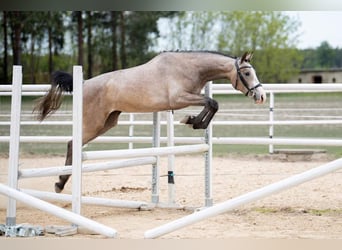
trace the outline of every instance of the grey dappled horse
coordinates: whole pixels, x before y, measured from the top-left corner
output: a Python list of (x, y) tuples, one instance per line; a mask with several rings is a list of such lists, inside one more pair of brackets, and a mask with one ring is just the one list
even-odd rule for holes
[[(185, 117), (182, 122), (191, 126), (195, 129), (205, 129), (218, 109), (218, 103), (214, 100), (199, 93), (208, 81), (220, 79), (229, 79), (235, 89), (239, 90), (247, 96), (253, 97), (256, 103), (260, 104), (266, 102), (266, 95), (250, 62), (252, 53), (246, 53), (239, 59), (215, 52), (181, 51), (179, 52), (163, 52), (144, 64), (134, 67), (102, 74), (84, 81), (83, 100), (83, 144), (87, 143), (116, 125), (121, 112), (152, 112), (181, 109), (190, 106), (205, 106), (198, 115)], [(54, 72), (51, 89), (45, 95), (39, 99), (34, 110), (38, 112), (38, 119), (42, 120), (60, 107), (63, 91), (72, 92), (72, 75), (62, 72)], [(55, 191), (59, 193), (63, 190), (70, 175), (63, 175), (59, 177), (59, 182), (55, 183)], [(65, 165), (72, 165), (72, 141), (69, 140)]]

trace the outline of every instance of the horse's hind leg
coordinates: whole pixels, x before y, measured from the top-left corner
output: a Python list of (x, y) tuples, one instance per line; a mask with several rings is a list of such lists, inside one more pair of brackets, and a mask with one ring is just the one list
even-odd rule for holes
[[(86, 138), (90, 138), (88, 139), (83, 139), (83, 144), (84, 144), (90, 141), (100, 135), (104, 133), (108, 130), (116, 125), (120, 114), (122, 112), (118, 111), (113, 111), (115, 112), (110, 113), (105, 121), (105, 122), (102, 128), (98, 130), (90, 136), (86, 130), (84, 134), (87, 134)], [(55, 193), (59, 193), (63, 190), (66, 183), (70, 177), (72, 175), (63, 175), (59, 176), (59, 180), (60, 181), (55, 183)], [(66, 158), (65, 165), (72, 165), (72, 141), (69, 141), (67, 145), (67, 153)]]
[[(70, 176), (71, 175), (63, 175), (59, 176), (59, 182), (56, 182), (55, 185), (55, 191), (56, 193), (60, 193), (64, 188), (64, 187)], [(72, 165), (72, 141), (69, 141), (67, 144), (67, 153), (66, 158), (65, 165)]]

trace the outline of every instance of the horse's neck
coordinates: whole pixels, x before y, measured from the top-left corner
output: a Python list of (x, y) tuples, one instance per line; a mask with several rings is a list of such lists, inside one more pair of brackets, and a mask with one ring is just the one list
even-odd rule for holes
[(204, 53), (203, 56), (199, 57), (198, 63), (197, 66), (201, 75), (201, 77), (205, 82), (209, 81), (221, 79), (227, 79), (232, 80), (233, 74), (234, 65), (235, 59), (227, 56), (223, 56), (218, 54)]

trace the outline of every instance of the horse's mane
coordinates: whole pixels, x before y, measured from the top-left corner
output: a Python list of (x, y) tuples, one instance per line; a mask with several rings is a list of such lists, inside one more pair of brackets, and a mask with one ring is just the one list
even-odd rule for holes
[(203, 50), (173, 50), (169, 51), (164, 51), (160, 53), (164, 53), (168, 52), (181, 53), (208, 53), (220, 55), (235, 59), (237, 58), (236, 56), (232, 56), (226, 53), (221, 52), (217, 51)]

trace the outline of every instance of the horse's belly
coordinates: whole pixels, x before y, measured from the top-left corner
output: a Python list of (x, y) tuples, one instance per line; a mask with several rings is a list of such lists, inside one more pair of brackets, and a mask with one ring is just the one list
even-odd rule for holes
[(138, 102), (131, 103), (127, 103), (124, 105), (119, 105), (118, 110), (125, 112), (156, 112), (160, 111), (169, 110), (170, 109), (169, 105), (162, 103), (164, 104), (158, 103), (147, 103), (136, 101)]

